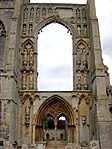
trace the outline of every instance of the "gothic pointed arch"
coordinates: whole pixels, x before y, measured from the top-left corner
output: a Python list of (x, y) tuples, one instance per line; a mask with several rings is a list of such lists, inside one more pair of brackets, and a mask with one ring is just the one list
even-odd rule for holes
[(30, 104), (34, 103), (33, 102), (33, 97), (32, 99), (31, 95), (27, 94), (25, 94), (22, 99), (22, 103), (24, 104), (27, 99), (30, 101)]
[(28, 39), (22, 44), (22, 49), (26, 48), (24, 47), (27, 46), (29, 44), (33, 47), (34, 44), (32, 40)]
[(82, 39), (78, 40), (78, 41), (76, 45), (77, 47), (81, 44), (84, 44), (85, 46), (89, 46), (89, 45), (85, 40)]
[(4, 49), (5, 49), (6, 34), (6, 29), (2, 21), (0, 19), (0, 67), (4, 66), (3, 65)]
[(35, 27), (34, 33), (36, 37), (37, 35), (40, 31), (41, 29), (48, 25), (52, 23), (58, 23), (62, 25), (68, 29), (69, 32), (70, 30), (70, 34), (73, 35), (74, 34), (74, 30), (72, 25), (70, 25), (72, 24), (68, 22), (59, 17), (59, 16), (54, 15), (52, 16), (51, 16), (47, 18), (40, 22), (36, 28)]
[(41, 126), (43, 122), (43, 118), (47, 116), (46, 115), (50, 114), (57, 119), (58, 119), (58, 118), (62, 113), (62, 115), (64, 114), (67, 119), (69, 125), (75, 125), (76, 121), (76, 119), (75, 114), (73, 110), (67, 101), (61, 97), (57, 95), (55, 95), (53, 96), (48, 99), (42, 104), (37, 112), (36, 123), (39, 127), (40, 124)]
[(78, 7), (76, 10), (76, 16), (77, 20), (80, 20), (80, 9)]

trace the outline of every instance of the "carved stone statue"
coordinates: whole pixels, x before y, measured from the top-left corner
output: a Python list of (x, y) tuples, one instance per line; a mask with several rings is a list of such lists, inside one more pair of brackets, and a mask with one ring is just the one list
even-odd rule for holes
[(30, 20), (33, 20), (34, 10), (34, 8), (31, 8), (30, 13)]
[(22, 34), (25, 35), (26, 35), (26, 24), (23, 24), (23, 29)]
[(30, 117), (30, 108), (31, 107), (27, 106), (25, 108), (25, 123), (29, 123)]
[(29, 25), (29, 29), (28, 33), (31, 34), (33, 29), (33, 25), (31, 24)]
[(28, 9), (26, 7), (24, 10), (23, 18), (26, 19), (27, 19), (28, 13)]
[(81, 26), (79, 25), (77, 27), (77, 31), (79, 37), (81, 34)]
[(23, 54), (23, 60), (26, 60), (27, 61), (28, 56), (28, 52), (26, 48), (25, 47)]
[(81, 52), (78, 46), (77, 51), (76, 60), (77, 66), (77, 70), (80, 70), (81, 64)]
[(46, 9), (44, 7), (42, 10), (42, 15), (45, 16), (46, 14)]
[(87, 54), (85, 46), (83, 49), (83, 62), (84, 64), (87, 63)]
[(84, 89), (87, 90), (88, 88), (88, 81), (87, 76), (88, 78), (87, 71), (84, 71), (83, 76), (83, 81)]
[(29, 65), (33, 65), (34, 59), (34, 53), (33, 48), (30, 49), (29, 58)]
[(79, 89), (80, 91), (81, 87), (81, 74), (79, 70), (77, 73), (77, 89)]
[(29, 88), (32, 89), (33, 89), (33, 78), (34, 80), (33, 72), (34, 71), (30, 70), (29, 75)]
[(78, 8), (76, 11), (76, 17), (78, 21), (80, 18), (80, 10)]
[(22, 88), (25, 89), (26, 89), (27, 77), (26, 70), (24, 70), (22, 74), (22, 85), (23, 83)]
[(85, 25), (84, 24), (83, 29), (84, 36), (87, 36), (87, 26)]

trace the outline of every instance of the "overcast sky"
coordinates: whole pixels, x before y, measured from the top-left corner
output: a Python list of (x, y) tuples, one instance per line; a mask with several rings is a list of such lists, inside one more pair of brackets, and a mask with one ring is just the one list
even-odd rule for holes
[[(56, 23), (57, 24), (51, 24), (42, 29), (42, 33), (40, 34), (39, 35), (38, 41), (39, 59), (39, 70), (38, 68), (39, 73), (38, 86), (39, 90), (72, 90), (72, 44), (71, 35), (68, 33), (66, 28)], [(104, 62), (108, 67), (109, 69), (111, 83), (112, 85), (112, 0), (95, 0), (97, 16), (99, 21), (100, 35), (101, 37), (102, 51)], [(38, 2), (45, 3), (66, 3), (86, 3), (86, 0), (31, 0), (32, 3), (40, 3)], [(55, 40), (57, 42), (52, 42)], [(64, 41), (64, 44), (61, 43)], [(60, 55), (58, 54), (60, 51)], [(63, 54), (63, 58), (61, 57)]]

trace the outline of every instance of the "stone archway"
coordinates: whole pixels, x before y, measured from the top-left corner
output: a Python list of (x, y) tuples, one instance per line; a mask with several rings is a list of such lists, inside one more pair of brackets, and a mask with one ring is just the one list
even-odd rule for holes
[[(43, 130), (44, 126), (43, 128), (43, 122), (45, 118), (49, 115), (52, 116), (53, 120), (54, 119), (55, 130), (54, 128), (54, 136), (53, 136), (55, 140), (58, 138), (55, 138), (55, 133), (57, 129), (57, 124), (58, 118), (62, 115), (64, 115), (66, 118), (66, 123), (67, 121), (66, 128), (67, 130), (66, 135), (66, 140), (69, 142), (76, 142), (77, 138), (76, 139), (77, 134), (76, 136), (77, 131), (76, 133), (76, 128), (75, 123), (76, 125), (76, 119), (75, 114), (69, 103), (64, 99), (62, 97), (55, 95), (51, 97), (44, 102), (40, 107), (37, 113), (36, 121), (35, 136), (35, 141), (38, 142), (43, 141), (44, 134)], [(61, 134), (63, 132), (60, 132), (60, 136)]]

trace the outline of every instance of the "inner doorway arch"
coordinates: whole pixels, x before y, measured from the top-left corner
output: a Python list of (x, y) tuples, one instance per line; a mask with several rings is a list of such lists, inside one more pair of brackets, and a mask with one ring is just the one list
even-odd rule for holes
[[(36, 142), (43, 141), (42, 139), (43, 137), (45, 141), (45, 136), (46, 136), (48, 132), (49, 135), (49, 139), (54, 140), (63, 139), (69, 142), (74, 143), (72, 142), (76, 143), (77, 138), (76, 123), (76, 117), (74, 112), (72, 108), (66, 100), (59, 96), (55, 95), (45, 101), (40, 107), (37, 113), (36, 122), (35, 135), (36, 133), (35, 140)], [(53, 121), (54, 121), (55, 129), (52, 129), (52, 133), (54, 133), (53, 138), (50, 138), (50, 134), (51, 132), (46, 129), (46, 132), (43, 125), (44, 123), (45, 118), (49, 117), (47, 116), (52, 117)], [(63, 130), (67, 129), (66, 130), (66, 132), (64, 131), (58, 131), (57, 125), (59, 118), (63, 115), (66, 119), (66, 129), (65, 127)], [(57, 130), (58, 132), (59, 137), (56, 136)]]

